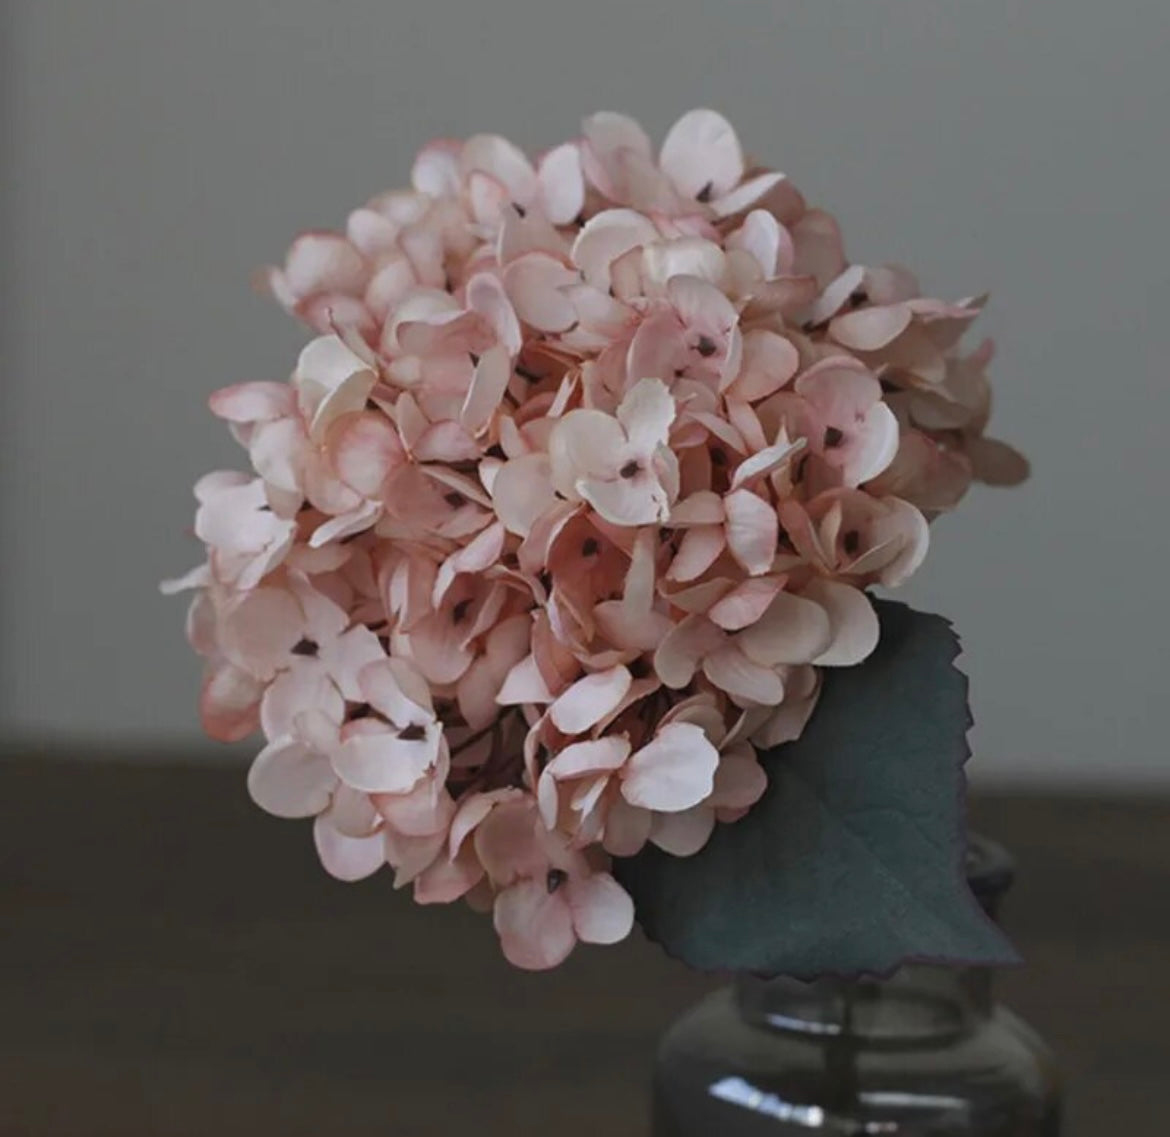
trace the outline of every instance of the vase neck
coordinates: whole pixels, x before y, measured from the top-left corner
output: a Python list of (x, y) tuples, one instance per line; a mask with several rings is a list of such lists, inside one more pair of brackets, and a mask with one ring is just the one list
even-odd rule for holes
[(737, 997), (742, 1016), (758, 1027), (815, 1038), (850, 1037), (865, 1045), (920, 1044), (927, 1040), (958, 1036), (989, 1015), (992, 1005), (990, 972), (986, 969), (908, 966), (887, 979), (848, 980), (827, 978), (805, 983), (786, 978), (764, 980), (743, 976), (737, 982)]

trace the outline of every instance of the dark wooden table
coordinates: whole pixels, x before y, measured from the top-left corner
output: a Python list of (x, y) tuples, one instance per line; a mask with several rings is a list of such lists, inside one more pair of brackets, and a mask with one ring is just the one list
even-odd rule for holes
[[(579, 949), (563, 969), (539, 976), (515, 972), (500, 959), (489, 923), (459, 907), (420, 909), (390, 889), (388, 876), (349, 886), (329, 881), (316, 866), (306, 825), (267, 819), (246, 801), (242, 770), (181, 764), (164, 767), (30, 758), (0, 760), (0, 1133), (5, 1137), (367, 1137), (644, 1134), (647, 1076), (655, 1038), (666, 1023), (710, 985), (636, 938), (614, 949)], [(1004, 996), (1049, 1037), (1062, 1056), (1069, 1083), (1069, 1132), (1087, 1137), (1162, 1137), (1170, 1109), (1170, 804), (998, 797), (974, 803), (976, 825), (1014, 848), (1023, 866), (1007, 921), (1030, 966), (1002, 978)]]

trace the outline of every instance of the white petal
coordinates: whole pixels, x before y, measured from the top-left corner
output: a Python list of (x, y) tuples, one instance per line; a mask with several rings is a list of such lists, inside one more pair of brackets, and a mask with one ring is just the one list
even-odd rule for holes
[(709, 109), (696, 109), (682, 116), (668, 132), (660, 153), (660, 166), (681, 193), (690, 198), (704, 197), (708, 199), (722, 196), (738, 184), (744, 174), (744, 160), (741, 147), (732, 125), (721, 115)]

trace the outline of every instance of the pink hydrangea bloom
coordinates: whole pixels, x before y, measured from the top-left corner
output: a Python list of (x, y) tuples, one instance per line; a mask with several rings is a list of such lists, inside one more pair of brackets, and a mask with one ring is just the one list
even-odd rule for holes
[(634, 908), (610, 868), (649, 843), (679, 857), (697, 853), (718, 824), (735, 824), (768, 784), (756, 751), (797, 738), (815, 709), (824, 669), (856, 665), (876, 647), (879, 625), (864, 588), (900, 585), (928, 551), (929, 520), (958, 504), (973, 479), (1004, 485), (1027, 475), (1022, 457), (984, 434), (990, 414), (990, 344), (960, 345), (983, 301), (926, 299), (906, 269), (849, 263), (833, 216), (810, 206), (785, 176), (750, 164), (730, 123), (711, 110), (686, 113), (656, 149), (637, 122), (608, 112), (586, 119), (581, 135), (532, 157), (496, 134), (429, 142), (414, 161), (410, 188), (381, 194), (351, 213), (340, 231), (304, 233), (261, 284), (313, 333), (285, 382), (243, 382), (212, 394), (211, 408), (246, 451), (249, 473), (211, 473), (197, 483), (195, 528), (206, 562), (165, 589), (193, 589), (186, 634), (207, 665), (199, 705), (207, 733), (224, 741), (265, 734), (247, 782), (255, 802), (280, 817), (312, 818), (318, 855), (333, 876), (354, 881), (388, 865), (420, 903), (466, 902), (492, 912), (505, 956), (521, 968), (554, 967), (580, 942), (612, 943), (630, 933)]

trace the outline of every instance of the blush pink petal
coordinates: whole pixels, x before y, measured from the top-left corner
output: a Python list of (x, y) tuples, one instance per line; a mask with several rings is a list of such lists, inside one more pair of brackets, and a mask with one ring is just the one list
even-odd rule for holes
[(576, 306), (563, 290), (580, 282), (578, 274), (564, 265), (558, 258), (542, 252), (530, 252), (512, 261), (504, 271), (504, 285), (520, 319), (539, 331), (550, 333), (565, 332), (577, 322)]
[(330, 875), (341, 881), (354, 882), (372, 875), (386, 863), (384, 838), (377, 833), (368, 836), (355, 838), (341, 833), (323, 817), (319, 816), (314, 823), (314, 841), (322, 865)]
[(523, 339), (516, 312), (504, 286), (496, 276), (489, 273), (478, 273), (468, 281), (465, 294), (466, 302), (469, 310), (478, 314), (494, 331), (497, 341), (513, 357), (519, 352)]
[(835, 341), (852, 350), (863, 352), (879, 351), (891, 343), (906, 330), (912, 320), (912, 311), (905, 303), (860, 309), (840, 315), (834, 318), (830, 326), (830, 334)]
[(590, 219), (579, 233), (572, 248), (571, 257), (587, 283), (606, 292), (610, 283), (610, 264), (631, 249), (652, 243), (659, 237), (652, 223), (642, 214), (630, 209), (603, 210)]
[(617, 408), (616, 417), (625, 429), (627, 438), (632, 449), (638, 454), (649, 454), (658, 446), (666, 443), (676, 412), (675, 402), (665, 384), (657, 378), (643, 378), (636, 382)]
[(674, 812), (687, 809), (705, 799), (711, 792), (714, 774), (719, 760), (718, 752), (698, 725), (687, 723), (670, 723), (660, 728), (654, 739), (634, 753), (624, 767), (621, 786), (622, 795), (630, 804), (657, 811)]
[(738, 631), (751, 625), (758, 621), (784, 586), (785, 578), (781, 576), (760, 576), (742, 582), (712, 605), (707, 614), (711, 621), (726, 631)]
[(444, 560), (436, 576), (431, 602), (436, 608), (441, 606), (451, 585), (460, 574), (479, 574), (498, 562), (504, 549), (505, 531), (504, 525), (498, 522), (484, 529), (470, 542)]
[(492, 500), (497, 516), (509, 532), (526, 538), (540, 518), (554, 507), (557, 500), (554, 489), (549, 455), (534, 453), (510, 460), (500, 468), (491, 486)]
[(577, 941), (572, 914), (565, 897), (556, 892), (550, 893), (544, 880), (524, 880), (506, 888), (497, 896), (494, 907), (494, 925), (499, 936), (503, 953), (510, 963), (525, 970), (544, 970), (557, 966), (567, 958)]
[(508, 673), (496, 698), (498, 705), (505, 706), (534, 704), (543, 705), (552, 702), (553, 696), (548, 687), (533, 655), (528, 655), (513, 667)]
[(666, 687), (676, 689), (682, 688), (689, 684), (705, 655), (719, 649), (726, 641), (726, 634), (703, 616), (693, 615), (685, 618), (670, 631), (659, 646), (654, 657), (655, 670)]
[(716, 819), (713, 811), (704, 805), (677, 813), (655, 815), (650, 837), (651, 842), (671, 855), (683, 857), (693, 855), (705, 846), (714, 829)]
[(478, 171), (488, 174), (502, 185), (513, 202), (524, 204), (531, 201), (536, 191), (536, 174), (530, 162), (520, 149), (502, 136), (491, 134), (479, 134), (467, 140), (463, 146), (459, 161), (460, 170), (466, 175)]
[(442, 727), (436, 723), (421, 729), (423, 736), (417, 739), (407, 739), (390, 730), (350, 735), (341, 742), (332, 755), (333, 769), (340, 779), (354, 789), (367, 793), (403, 794), (410, 792), (437, 760)]
[(623, 699), (632, 681), (631, 673), (623, 665), (608, 670), (588, 675), (574, 683), (559, 696), (549, 709), (549, 715), (556, 728), (569, 735), (582, 733), (605, 718)]
[(259, 728), (259, 703), (264, 690), (264, 684), (244, 670), (226, 662), (209, 669), (204, 678), (199, 695), (199, 711), (203, 729), (213, 740), (227, 742), (240, 741)]
[(830, 645), (812, 662), (821, 667), (854, 666), (868, 657), (876, 647), (879, 639), (879, 625), (872, 605), (863, 592), (847, 584), (815, 578), (803, 591), (804, 597), (817, 603), (827, 614), (830, 624)]
[(786, 385), (795, 375), (799, 366), (799, 354), (791, 341), (775, 332), (762, 329), (752, 329), (744, 334), (742, 359), (738, 374), (727, 389), (728, 397), (751, 403), (764, 399)]
[(327, 756), (293, 738), (286, 736), (270, 743), (259, 753), (249, 769), (247, 784), (251, 799), (268, 813), (285, 818), (301, 818), (314, 816), (328, 807), (337, 780)]
[(777, 172), (769, 172), (752, 177), (712, 202), (712, 211), (717, 219), (730, 218), (761, 205), (769, 205), (769, 211), (782, 220), (799, 210), (800, 200), (799, 195), (785, 176)]
[(579, 146), (574, 143), (565, 143), (551, 150), (541, 159), (538, 169), (539, 194), (544, 213), (550, 221), (557, 225), (567, 225), (576, 219), (583, 209), (585, 200), (585, 186)]
[(735, 559), (750, 576), (759, 576), (769, 571), (776, 553), (779, 525), (775, 509), (756, 494), (746, 489), (736, 489), (723, 500), (727, 516), (726, 529), (727, 545)]
[(826, 651), (831, 644), (831, 625), (827, 615), (818, 603), (781, 591), (757, 622), (736, 635), (735, 644), (751, 660), (766, 667), (809, 663)]
[(722, 196), (738, 184), (744, 174), (744, 158), (738, 138), (730, 123), (716, 112), (706, 109), (696, 109), (682, 116), (672, 127), (664, 140), (659, 159), (661, 168), (684, 196), (692, 198), (703, 196), (709, 199)]
[(602, 945), (610, 945), (624, 940), (632, 930), (635, 914), (632, 898), (609, 873), (593, 873), (586, 876), (571, 877), (564, 887), (576, 935), (583, 942)]
[(751, 705), (772, 706), (777, 705), (784, 699), (784, 686), (782, 678), (773, 667), (755, 662), (736, 646), (729, 645), (705, 657), (702, 664), (704, 675), (714, 686), (723, 691), (738, 705)]

